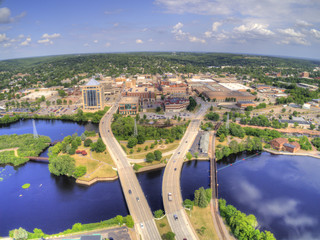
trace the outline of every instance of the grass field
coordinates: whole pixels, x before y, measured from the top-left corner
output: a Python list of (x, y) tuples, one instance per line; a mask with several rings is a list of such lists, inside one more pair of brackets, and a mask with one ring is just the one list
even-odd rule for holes
[(162, 236), (167, 233), (167, 232), (172, 231), (168, 222), (167, 217), (162, 218), (164, 219), (159, 220), (155, 220), (158, 230), (161, 236)]
[(196, 206), (195, 205), (193, 209), (190, 217), (189, 211), (187, 211), (187, 214), (200, 240), (218, 240), (218, 237), (213, 224), (213, 221), (210, 209), (210, 205), (209, 205), (205, 208), (200, 208)]
[[(132, 154), (127, 154), (128, 158), (135, 159), (141, 159), (145, 158), (146, 154), (150, 152), (154, 152), (155, 150), (159, 150), (163, 153), (169, 152), (175, 149), (179, 146), (180, 142), (180, 140), (176, 140), (172, 143), (166, 144), (159, 145), (161, 144), (154, 145), (156, 146), (152, 149), (150, 149), (150, 145), (153, 143), (149, 143), (139, 144), (132, 148), (134, 151), (134, 153)], [(144, 149), (147, 145), (148, 146), (148, 150), (144, 150)], [(140, 146), (141, 150), (140, 152), (137, 152), (137, 151)], [(127, 153), (129, 153), (130, 149), (128, 147), (127, 149)], [(160, 146), (164, 146), (163, 148)]]
[(87, 174), (80, 178), (78, 179), (88, 181), (93, 179), (97, 177), (113, 177), (117, 176), (117, 172), (111, 168), (116, 166), (115, 165), (110, 155), (107, 150), (101, 153), (92, 152), (92, 159), (90, 156), (90, 148), (84, 147), (83, 144), (77, 149), (86, 150), (88, 154), (88, 155), (84, 156), (76, 154), (72, 156), (76, 161), (76, 166), (86, 166), (87, 170)]

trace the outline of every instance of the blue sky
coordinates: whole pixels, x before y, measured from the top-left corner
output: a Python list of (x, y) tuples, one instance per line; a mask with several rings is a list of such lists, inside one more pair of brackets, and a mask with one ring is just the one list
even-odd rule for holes
[(0, 59), (4, 59), (76, 53), (147, 51), (192, 51), (246, 53), (320, 59), (320, 1), (316, 0), (189, 0), (119, 0), (115, 1), (107, 0), (56, 0), (52, 1), (36, 0), (0, 0)]

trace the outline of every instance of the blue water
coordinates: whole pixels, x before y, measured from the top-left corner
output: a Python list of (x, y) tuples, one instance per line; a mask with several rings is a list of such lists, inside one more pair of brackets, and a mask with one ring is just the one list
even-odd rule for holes
[[(76, 184), (73, 178), (62, 177), (58, 177), (51, 175), (48, 169), (48, 164), (44, 163), (39, 163), (30, 162), (19, 167), (5, 166), (0, 167), (0, 177), (4, 179), (0, 183), (0, 236), (7, 236), (9, 231), (15, 228), (22, 227), (30, 231), (36, 228), (40, 228), (46, 233), (50, 234), (65, 230), (77, 222), (86, 223), (95, 222), (108, 219), (118, 215), (127, 215), (128, 211), (119, 181), (97, 183), (92, 186), (87, 187)], [(76, 132), (80, 135), (86, 130), (94, 130), (98, 127), (93, 124), (88, 124), (82, 125), (71, 122), (36, 120), (36, 126), (38, 134), (48, 136), (53, 140), (62, 140), (66, 135), (71, 135)], [(15, 134), (33, 133), (32, 120), (27, 120), (15, 123), (5, 127), (0, 128), (0, 134)], [(20, 187), (26, 183), (30, 183), (31, 187), (26, 190)], [(46, 156), (46, 152), (42, 155)]]
[[(291, 240), (307, 240), (320, 239), (320, 179), (319, 175), (320, 169), (320, 159), (298, 156), (274, 155), (267, 153), (262, 153), (261, 155), (245, 160), (219, 171), (226, 163), (222, 163), (218, 164), (219, 197), (226, 199), (228, 203), (233, 205), (242, 211), (248, 214), (255, 214), (262, 230), (268, 230), (274, 233), (276, 238), (282, 240), (286, 239)], [(231, 161), (237, 161), (246, 156), (245, 154), (239, 156)]]

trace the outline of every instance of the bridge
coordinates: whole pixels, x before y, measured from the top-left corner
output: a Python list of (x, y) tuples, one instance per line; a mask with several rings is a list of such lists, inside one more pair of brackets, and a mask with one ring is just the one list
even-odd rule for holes
[(44, 162), (49, 162), (49, 158), (47, 157), (36, 157), (28, 156), (30, 157), (26, 157), (31, 161), (35, 161)]
[(122, 148), (114, 136), (111, 129), (111, 122), (113, 115), (117, 110), (119, 103), (120, 97), (110, 110), (104, 115), (100, 121), (99, 130), (101, 137), (103, 141), (106, 145), (109, 152), (117, 167), (119, 177), (122, 188), (127, 204), (129, 211), (133, 218), (135, 223), (135, 228), (138, 232), (143, 240), (160, 240), (161, 238), (157, 228), (150, 208), (134, 171), (132, 167), (129, 163), (128, 159)]

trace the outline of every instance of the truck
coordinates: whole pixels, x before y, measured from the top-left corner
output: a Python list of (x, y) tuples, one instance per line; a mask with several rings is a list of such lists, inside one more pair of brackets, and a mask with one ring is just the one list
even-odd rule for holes
[(172, 193), (169, 192), (168, 195), (168, 200), (171, 201), (172, 201)]

